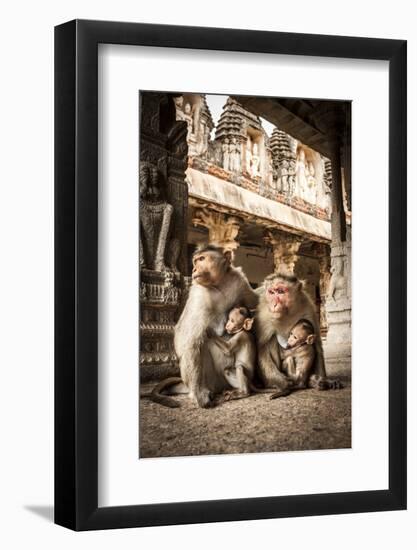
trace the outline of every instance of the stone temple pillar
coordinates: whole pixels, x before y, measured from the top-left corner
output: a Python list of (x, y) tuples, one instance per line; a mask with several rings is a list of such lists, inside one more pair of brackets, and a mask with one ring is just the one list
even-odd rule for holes
[(181, 311), (185, 287), (184, 277), (186, 273), (187, 259), (187, 223), (188, 189), (185, 179), (185, 172), (187, 165), (187, 144), (186, 140), (187, 126), (183, 121), (176, 121), (175, 105), (171, 96), (165, 93), (143, 92), (141, 98), (139, 189), (140, 235), (139, 239), (140, 255), (140, 381), (155, 380), (179, 373), (173, 345), (173, 331)]
[(294, 275), (295, 266), (299, 258), (297, 254), (302, 242), (301, 238), (294, 235), (291, 235), (279, 232), (268, 232), (265, 237), (265, 242), (272, 246), (275, 272), (288, 275)]
[[(350, 237), (347, 241), (336, 246), (332, 246), (331, 255), (331, 276), (326, 303), (328, 326), (327, 342), (330, 346), (335, 344), (339, 353), (346, 355), (351, 353), (351, 248)], [(350, 233), (348, 230), (348, 237)]]
[(215, 211), (204, 208), (200, 208), (196, 210), (192, 223), (196, 226), (201, 226), (208, 229), (208, 244), (210, 244), (221, 247), (225, 250), (232, 251), (233, 254), (240, 244), (237, 239), (242, 221), (237, 217), (228, 215)]
[(320, 310), (320, 325), (321, 329), (322, 337), (327, 337), (328, 328), (327, 307), (327, 299), (330, 281), (330, 272), (331, 260), (329, 254), (325, 254), (319, 257), (320, 275), (320, 297), (321, 301)]
[(349, 358), (351, 353), (351, 236), (350, 227), (346, 225), (346, 217), (343, 205), (343, 197), (340, 154), (336, 152), (332, 158), (332, 234), (331, 257), (331, 275), (326, 302), (326, 309), (328, 328), (326, 347), (328, 348), (328, 355)]

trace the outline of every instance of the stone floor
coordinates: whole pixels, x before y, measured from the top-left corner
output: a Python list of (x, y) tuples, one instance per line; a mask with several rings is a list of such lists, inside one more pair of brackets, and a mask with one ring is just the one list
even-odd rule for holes
[[(349, 361), (332, 360), (328, 362), (328, 374), (334, 376), (338, 376), (344, 385), (343, 389), (331, 391), (306, 390), (295, 392), (289, 396), (271, 401), (267, 395), (253, 395), (246, 399), (228, 402), (212, 409), (201, 409), (193, 402), (185, 396), (178, 397), (181, 407), (174, 409), (163, 407), (145, 398), (140, 400), (140, 458), (282, 451), (346, 448), (351, 447), (351, 390)], [(154, 384), (146, 384), (141, 389), (146, 391)]]

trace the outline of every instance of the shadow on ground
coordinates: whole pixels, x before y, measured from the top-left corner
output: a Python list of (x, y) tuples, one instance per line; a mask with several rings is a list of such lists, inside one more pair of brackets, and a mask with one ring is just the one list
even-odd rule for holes
[[(212, 409), (201, 409), (193, 402), (185, 396), (178, 397), (180, 408), (170, 409), (154, 403), (144, 397), (140, 401), (140, 458), (245, 453), (305, 450), (351, 448), (351, 389), (349, 369), (333, 367), (332, 374), (338, 376), (344, 386), (341, 390), (328, 391), (308, 390), (298, 391), (286, 397), (271, 401), (267, 395), (253, 395), (246, 399), (228, 402)], [(154, 384), (142, 385), (142, 390), (150, 389)]]

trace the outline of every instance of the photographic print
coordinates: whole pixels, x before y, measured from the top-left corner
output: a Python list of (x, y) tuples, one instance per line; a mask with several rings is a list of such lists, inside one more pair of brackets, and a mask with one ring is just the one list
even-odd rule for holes
[(146, 458), (351, 448), (351, 101), (177, 92), (140, 91), (139, 96), (139, 253), (140, 339), (139, 458)]

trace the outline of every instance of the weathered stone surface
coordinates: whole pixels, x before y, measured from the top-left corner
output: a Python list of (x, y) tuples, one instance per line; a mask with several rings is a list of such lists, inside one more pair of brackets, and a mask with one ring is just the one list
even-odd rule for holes
[(331, 241), (331, 226), (329, 222), (297, 210), (287, 205), (266, 198), (209, 174), (200, 172), (190, 167), (186, 170), (190, 196), (218, 205), (224, 206), (235, 212), (256, 216), (263, 225), (272, 227), (283, 228), (290, 232), (305, 234), (327, 242)]
[(176, 122), (175, 106), (173, 100), (168, 94), (147, 92), (142, 94), (141, 105), (140, 159), (139, 174), (140, 200), (139, 208), (140, 224), (140, 372), (142, 380), (154, 379), (158, 376), (177, 371), (176, 359), (173, 348), (173, 329), (178, 318), (185, 286), (184, 276), (187, 268), (187, 224), (188, 190), (185, 181), (185, 173), (188, 149), (186, 140), (187, 126), (182, 122)]

